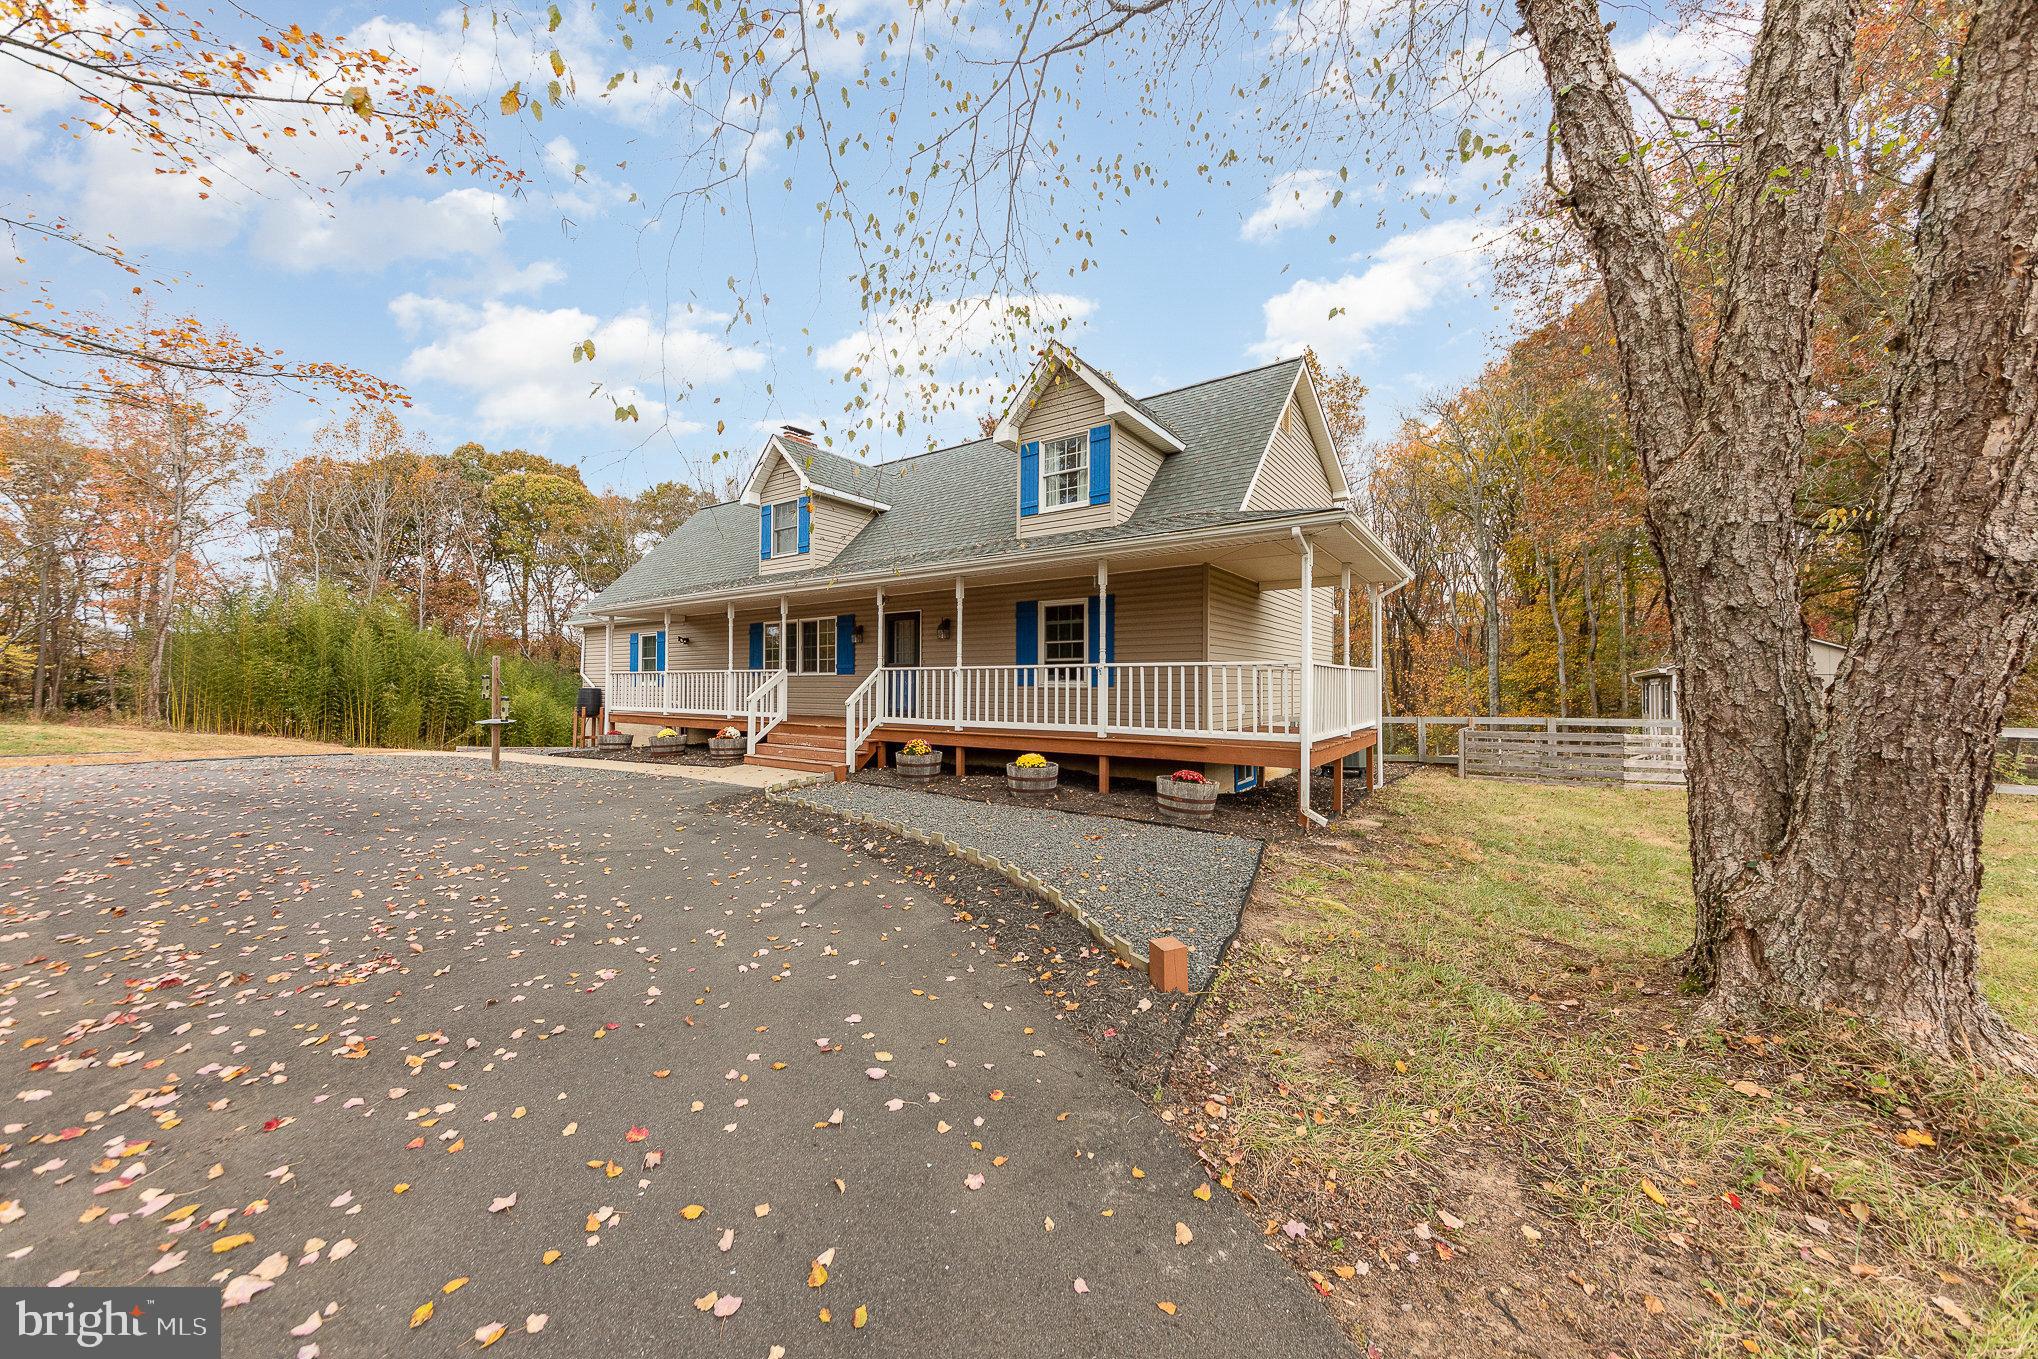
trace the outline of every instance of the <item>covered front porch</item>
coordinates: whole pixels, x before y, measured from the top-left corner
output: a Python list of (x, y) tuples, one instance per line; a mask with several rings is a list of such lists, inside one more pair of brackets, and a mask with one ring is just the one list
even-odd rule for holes
[[(1381, 713), (1377, 628), (1354, 647), (1350, 619), (1395, 578), (1355, 521), (1340, 514), (1313, 532), (1247, 531), (1085, 560), (1072, 551), (1047, 562), (991, 564), (932, 578), (895, 573), (881, 581), (769, 587), (610, 618), (584, 631), (583, 676), (604, 688), (608, 719), (620, 726), (740, 727), (754, 760), (846, 774), (914, 738), (954, 754), (1036, 751), (1094, 766), (1100, 781), (1150, 765), (1202, 766), (1229, 790), (1335, 762), (1376, 745)], [(1304, 780), (1297, 813), (1312, 819)]]

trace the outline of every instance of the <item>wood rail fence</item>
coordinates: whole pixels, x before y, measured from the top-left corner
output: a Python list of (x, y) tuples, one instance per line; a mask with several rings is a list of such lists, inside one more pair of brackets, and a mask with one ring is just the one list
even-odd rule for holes
[(1458, 764), (1461, 775), (1580, 782), (1610, 782), (1680, 786), (1686, 781), (1682, 733), (1639, 731), (1543, 730), (1474, 727), (1461, 732), (1458, 743)]
[[(1384, 719), (1383, 754), (1387, 763), (1455, 766), (1461, 775), (1573, 782), (1607, 782), (1677, 786), (1687, 781), (1681, 725), (1644, 719), (1498, 718), (1427, 715)], [(1999, 734), (1996, 792), (2038, 796), (2038, 728), (2006, 728)]]

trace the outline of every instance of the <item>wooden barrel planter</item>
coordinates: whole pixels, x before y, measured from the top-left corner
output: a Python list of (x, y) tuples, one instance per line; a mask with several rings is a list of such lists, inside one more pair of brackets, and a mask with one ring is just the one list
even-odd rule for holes
[(1168, 814), (1187, 818), (1208, 819), (1213, 815), (1219, 789), (1214, 782), (1193, 782), (1177, 780), (1171, 775), (1161, 775), (1156, 777), (1156, 793), (1160, 809)]
[(682, 733), (669, 736), (661, 735), (654, 735), (647, 741), (647, 749), (654, 756), (670, 757), (682, 755), (686, 748), (686, 736)]
[(741, 762), (747, 753), (747, 739), (744, 735), (724, 736), (718, 734), (709, 738), (708, 744), (710, 757), (718, 763), (731, 764)]
[(598, 748), (605, 751), (629, 749), (632, 743), (632, 738), (628, 733), (611, 732), (600, 735), (598, 742)]
[(923, 754), (910, 754), (902, 751), (894, 757), (894, 764), (901, 778), (925, 780), (934, 778), (940, 771), (944, 758), (942, 752), (936, 750)]
[(1037, 767), (1024, 767), (1015, 762), (1006, 764), (1006, 772), (1009, 791), (1017, 795), (1040, 796), (1051, 794), (1056, 790), (1058, 778), (1058, 763), (1050, 762)]

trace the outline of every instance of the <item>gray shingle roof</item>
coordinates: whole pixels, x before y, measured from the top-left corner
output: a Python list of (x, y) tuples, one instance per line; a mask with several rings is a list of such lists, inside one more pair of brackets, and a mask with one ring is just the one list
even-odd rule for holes
[[(807, 472), (812, 481), (889, 505), (831, 562), (802, 572), (772, 573), (770, 581), (787, 586), (867, 571), (963, 562), (1024, 548), (1015, 531), (1015, 458), (1011, 449), (986, 439), (889, 462), (868, 465), (816, 448)], [(1127, 523), (1033, 540), (1042, 547), (1138, 537), (1168, 531), (1279, 517), (1290, 512), (1256, 513), (1242, 510), (1247, 490), (1302, 363), (1297, 358), (1142, 398), (1140, 405), (1186, 444), (1183, 452), (1170, 454)], [(733, 501), (700, 510), (579, 612), (584, 616), (612, 611), (635, 603), (708, 594), (759, 582), (757, 510)]]

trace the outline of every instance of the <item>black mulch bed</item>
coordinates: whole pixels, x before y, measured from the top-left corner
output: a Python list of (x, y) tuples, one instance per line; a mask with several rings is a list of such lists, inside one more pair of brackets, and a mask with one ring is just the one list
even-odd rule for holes
[[(1263, 840), (1286, 840), (1299, 837), (1295, 783), (1287, 778), (1245, 794), (1220, 794), (1215, 811), (1206, 821), (1172, 816), (1159, 810), (1151, 782), (1114, 778), (1110, 792), (1100, 793), (1095, 787), (1095, 775), (1064, 768), (1056, 792), (1046, 795), (1011, 794), (1002, 774), (974, 773), (960, 780), (945, 772), (931, 779), (904, 779), (894, 769), (859, 771), (856, 781), (983, 802), (1050, 808), (1072, 813), (1103, 816)], [(1366, 788), (1362, 776), (1355, 773), (1346, 775), (1346, 819), (1361, 815)], [(1312, 806), (1329, 816), (1333, 781), (1327, 773), (1318, 773), (1312, 784)]]
[(819, 835), (942, 892), (952, 918), (960, 926), (985, 932), (1004, 958), (1000, 966), (1024, 970), (1049, 1003), (1058, 1022), (1069, 1023), (1087, 1038), (1107, 1068), (1130, 1088), (1147, 1095), (1160, 1086), (1199, 997), (1153, 991), (1141, 970), (1125, 966), (1095, 944), (1083, 927), (1021, 887), (938, 850), (797, 807), (756, 797), (720, 805), (732, 814), (754, 817), (787, 829)]
[(593, 747), (551, 749), (544, 752), (551, 755), (600, 760), (706, 767), (727, 767), (731, 764), (742, 764), (741, 759), (731, 762), (711, 758), (705, 745), (687, 747), (680, 753), (654, 752), (647, 747), (639, 746), (616, 750), (605, 750)]

